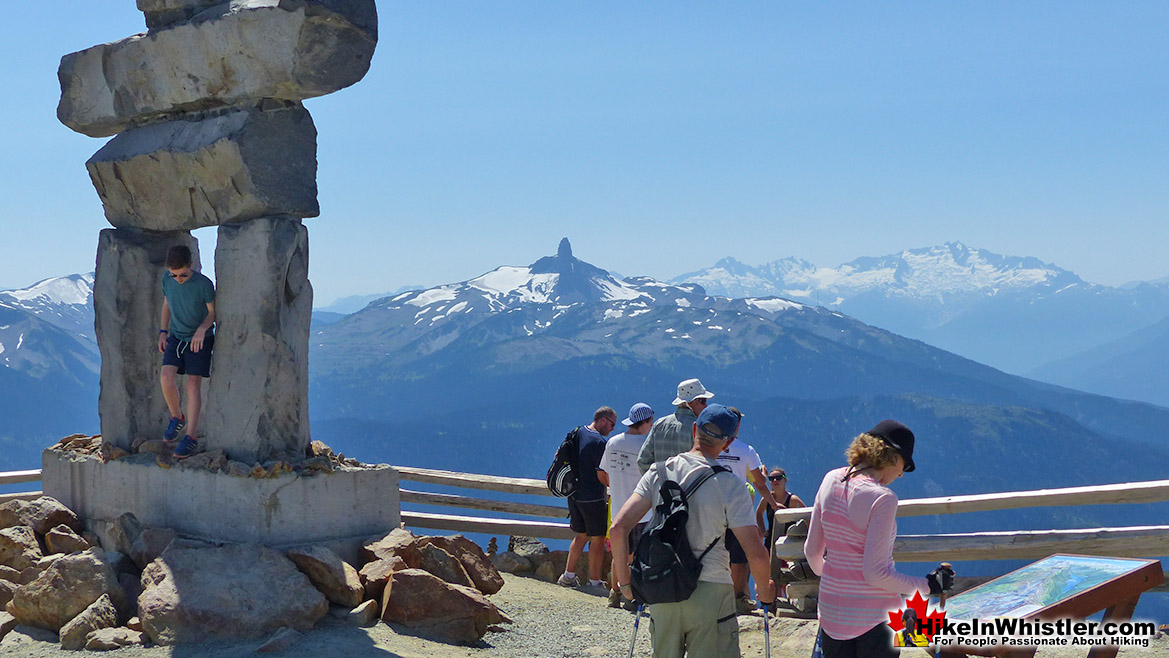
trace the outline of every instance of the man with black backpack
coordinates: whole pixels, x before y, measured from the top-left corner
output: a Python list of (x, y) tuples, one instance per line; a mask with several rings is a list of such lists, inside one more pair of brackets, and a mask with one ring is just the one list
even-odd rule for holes
[(636, 551), (632, 570), (637, 576), (635, 583), (627, 563), (628, 549), (624, 542), (613, 542), (613, 567), (623, 597), (647, 602), (652, 620), (652, 641), (654, 658), (738, 658), (738, 626), (728, 553), (722, 540), (728, 527), (740, 541), (757, 584), (756, 591), (761, 604), (774, 602), (774, 584), (770, 581), (768, 555), (756, 524), (750, 498), (741, 481), (716, 461), (738, 429), (739, 417), (723, 405), (711, 404), (702, 411), (692, 429), (693, 449), (651, 466), (639, 482), (632, 496), (615, 516), (610, 533), (614, 536), (624, 536), (651, 507), (656, 510)]
[(557, 581), (561, 586), (574, 587), (579, 583), (575, 572), (586, 542), (589, 546), (589, 579), (587, 586), (601, 593), (605, 592), (602, 577), (605, 537), (608, 526), (607, 491), (608, 477), (599, 467), (605, 448), (605, 439), (613, 430), (617, 423), (617, 413), (609, 406), (602, 406), (594, 413), (593, 422), (576, 430), (578, 448), (575, 490), (567, 497), (571, 530), (577, 533), (571, 542), (565, 572)]

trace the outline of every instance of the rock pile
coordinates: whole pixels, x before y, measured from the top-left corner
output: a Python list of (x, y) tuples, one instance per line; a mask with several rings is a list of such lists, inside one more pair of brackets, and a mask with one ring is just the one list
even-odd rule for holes
[(141, 459), (140, 455), (164, 468), (178, 467), (187, 470), (199, 470), (260, 479), (277, 477), (283, 473), (296, 473), (302, 476), (333, 472), (340, 469), (361, 469), (369, 466), (356, 460), (335, 452), (321, 441), (312, 441), (306, 449), (303, 457), (293, 461), (271, 460), (249, 464), (228, 458), (222, 449), (204, 451), (182, 461), (173, 458), (173, 446), (167, 447), (161, 439), (136, 439), (128, 451), (104, 439), (102, 435), (74, 434), (63, 438), (48, 449), (79, 456), (96, 457), (105, 463), (121, 459)]
[[(565, 570), (568, 555), (567, 551), (550, 551), (547, 546), (537, 539), (529, 537), (514, 536), (509, 538), (508, 550), (491, 555), (490, 560), (499, 571), (533, 577), (546, 582), (555, 582)], [(612, 554), (607, 552), (603, 555), (602, 578), (607, 581), (610, 579), (612, 559)], [(586, 551), (582, 555), (577, 570), (577, 574), (588, 573), (590, 553)]]
[[(54, 633), (65, 649), (103, 650), (148, 643), (168, 645), (202, 641), (209, 638), (238, 639), (270, 638), (260, 652), (281, 652), (328, 615), (365, 627), (381, 620), (402, 626), (403, 630), (447, 642), (470, 644), (510, 619), (485, 597), (503, 587), (503, 579), (479, 546), (459, 534), (451, 537), (416, 536), (403, 528), (365, 541), (360, 565), (348, 564), (326, 546), (306, 546), (283, 551), (255, 544), (214, 544), (180, 536), (170, 529), (145, 527), (130, 513), (117, 518), (104, 551), (72, 512), (47, 496), (30, 502), (12, 501), (0, 505), (0, 602), (7, 611), (0, 614), (0, 639), (17, 624)], [(53, 550), (53, 541), (61, 541), (66, 548)]]
[(69, 128), (92, 137), (116, 136), (85, 163), (112, 228), (99, 236), (94, 292), (96, 335), (101, 356), (100, 410), (103, 437), (114, 448), (129, 452), (140, 438), (156, 436), (169, 415), (157, 384), (159, 356), (142, 345), (152, 345), (162, 301), (159, 280), (168, 248), (179, 243), (191, 247), (199, 270), (197, 243), (190, 230), (219, 225), (215, 260), (217, 333), (215, 371), (206, 391), (205, 444), (243, 463), (298, 460), (308, 444), (307, 357), (312, 290), (308, 280), (308, 232), (300, 220), (319, 215), (316, 193), (316, 130), (302, 100), (334, 92), (359, 81), (368, 69), (378, 39), (375, 0), (138, 0), (149, 32), (66, 55), (57, 71), (62, 91), (57, 118)]

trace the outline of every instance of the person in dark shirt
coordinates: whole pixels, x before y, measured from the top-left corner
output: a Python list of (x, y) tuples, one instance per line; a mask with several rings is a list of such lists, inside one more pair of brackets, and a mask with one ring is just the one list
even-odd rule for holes
[(557, 581), (561, 586), (572, 587), (579, 583), (575, 572), (586, 543), (589, 545), (589, 587), (604, 588), (602, 573), (605, 537), (608, 527), (608, 515), (606, 495), (608, 476), (600, 467), (605, 447), (605, 439), (613, 430), (617, 422), (617, 413), (609, 406), (601, 406), (594, 414), (593, 423), (578, 430), (578, 440), (579, 448), (577, 489), (567, 498), (571, 529), (577, 533), (571, 543), (565, 571)]
[[(198, 451), (197, 432), (201, 406), (201, 380), (210, 376), (214, 338), (215, 308), (215, 287), (208, 277), (192, 269), (193, 259), (190, 249), (184, 245), (174, 245), (168, 251), (166, 262), (167, 271), (161, 278), (163, 298), (157, 348), (163, 355), (161, 373), (161, 388), (171, 417), (162, 439), (173, 448), (176, 460), (186, 458)], [(186, 375), (187, 411), (181, 414), (177, 375)], [(186, 433), (179, 441), (179, 435), (185, 429)]]

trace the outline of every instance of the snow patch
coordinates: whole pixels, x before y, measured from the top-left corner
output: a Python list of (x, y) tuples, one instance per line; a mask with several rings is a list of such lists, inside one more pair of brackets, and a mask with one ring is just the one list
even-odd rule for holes
[(779, 298), (755, 299), (753, 298), (744, 300), (747, 305), (769, 312), (776, 313), (793, 309), (804, 309), (805, 305)]
[(676, 305), (680, 307), (686, 308), (692, 306), (688, 299), (682, 298), (676, 298), (675, 301)]
[(604, 320), (617, 319), (623, 317), (624, 313), (622, 309), (606, 309), (604, 313)]
[(452, 288), (440, 287), (421, 292), (413, 299), (406, 303), (419, 307), (428, 306), (438, 302), (449, 301), (453, 301), (457, 295), (456, 291)]

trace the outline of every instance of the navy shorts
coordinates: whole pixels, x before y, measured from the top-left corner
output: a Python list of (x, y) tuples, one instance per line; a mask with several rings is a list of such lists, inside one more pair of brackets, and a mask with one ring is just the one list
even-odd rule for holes
[(745, 553), (739, 541), (732, 531), (729, 527), (726, 531), (724, 543), (726, 548), (729, 552), (731, 564), (746, 564), (748, 561)]
[(181, 340), (169, 334), (167, 339), (163, 356), (163, 366), (177, 366), (179, 375), (186, 374), (203, 377), (210, 377), (214, 339), (214, 334), (210, 331), (206, 334), (202, 349), (197, 352), (191, 350), (190, 340)]
[(572, 496), (567, 498), (570, 522), (570, 527), (573, 532), (582, 533), (589, 537), (605, 537), (608, 526), (608, 516), (607, 501), (603, 500), (579, 502)]

